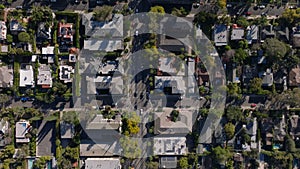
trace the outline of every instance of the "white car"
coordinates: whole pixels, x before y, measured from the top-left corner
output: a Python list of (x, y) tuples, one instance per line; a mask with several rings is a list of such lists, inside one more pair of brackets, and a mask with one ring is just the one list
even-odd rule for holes
[(139, 33), (137, 29), (135, 32), (135, 36), (138, 36)]
[(264, 9), (265, 7), (265, 5), (260, 5), (259, 7), (260, 9)]
[(143, 109), (140, 109), (140, 113), (142, 116), (143, 112)]

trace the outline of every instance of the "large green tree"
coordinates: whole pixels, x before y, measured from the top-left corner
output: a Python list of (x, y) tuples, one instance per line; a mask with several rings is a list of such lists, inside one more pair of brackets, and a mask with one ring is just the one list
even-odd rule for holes
[(153, 6), (155, 7), (151, 7), (150, 12), (161, 13), (165, 13), (165, 11), (163, 7), (161, 6)]
[(181, 157), (179, 161), (179, 167), (182, 169), (188, 169), (190, 167), (188, 162), (188, 158), (186, 157)]
[(18, 34), (18, 40), (21, 42), (29, 42), (30, 40), (30, 35), (29, 34), (25, 32), (22, 32)]
[(286, 44), (282, 42), (277, 39), (273, 38), (269, 38), (265, 40), (262, 46), (265, 52), (265, 54), (269, 59), (269, 60), (278, 62), (279, 60), (279, 63), (282, 59), (287, 53), (288, 49)]
[(262, 84), (262, 79), (260, 78), (255, 78), (250, 81), (249, 92), (253, 94), (258, 94), (262, 92), (262, 86), (261, 88)]
[(94, 13), (94, 19), (97, 21), (103, 22), (104, 21), (109, 21), (111, 18), (113, 10), (113, 7), (105, 5), (99, 8), (95, 8)]
[(243, 115), (242, 109), (240, 107), (236, 106), (229, 106), (226, 110), (226, 117), (229, 121), (233, 121), (234, 120), (238, 121), (242, 120), (244, 116)]
[(34, 29), (39, 24), (42, 22), (44, 22), (46, 25), (46, 27), (50, 27), (52, 25), (53, 19), (52, 11), (49, 7), (45, 6), (32, 6), (32, 13), (30, 17), (31, 24), (30, 25), (31, 27), (32, 25)]
[(228, 123), (224, 126), (224, 130), (226, 135), (226, 139), (229, 140), (231, 140), (234, 136), (235, 130), (235, 126), (230, 122)]
[(211, 152), (212, 157), (217, 164), (225, 164), (228, 159), (232, 157), (232, 154), (230, 150), (223, 148), (219, 146), (217, 147), (216, 147), (212, 149), (212, 154)]
[(242, 48), (238, 48), (235, 52), (233, 59), (233, 63), (234, 62), (238, 64), (243, 64), (245, 60), (248, 56), (247, 52), (243, 49)]
[(197, 25), (201, 27), (202, 31), (209, 37), (211, 36), (212, 32), (212, 27), (217, 21), (217, 15), (213, 13), (203, 12), (199, 12), (199, 13), (195, 15), (194, 20), (193, 22)]

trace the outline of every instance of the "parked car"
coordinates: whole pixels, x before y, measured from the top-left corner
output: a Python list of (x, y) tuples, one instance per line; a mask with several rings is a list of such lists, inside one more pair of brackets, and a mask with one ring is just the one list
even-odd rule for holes
[(29, 100), (27, 97), (22, 97), (20, 100), (23, 102), (25, 102)]
[(74, 0), (75, 5), (76, 4), (79, 4), (80, 2), (80, 0)]
[(246, 16), (250, 16), (252, 13), (249, 11), (245, 12), (245, 14)]
[(201, 4), (197, 3), (192, 6), (195, 8), (199, 8), (201, 6), (199, 5)]
[(96, 3), (98, 5), (103, 5), (104, 3), (105, 2), (101, 0), (97, 0)]
[(257, 106), (255, 103), (253, 103), (249, 106), (253, 108)]
[(232, 8), (232, 4), (227, 4), (226, 7), (228, 8)]
[(263, 5), (259, 5), (260, 10), (261, 9), (263, 9), (267, 6)]

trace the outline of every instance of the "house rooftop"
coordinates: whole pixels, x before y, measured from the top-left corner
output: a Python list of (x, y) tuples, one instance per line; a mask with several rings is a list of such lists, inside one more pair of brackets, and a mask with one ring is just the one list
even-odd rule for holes
[(88, 139), (82, 140), (81, 139), (80, 146), (80, 157), (110, 157), (114, 156), (121, 155), (121, 151), (122, 149), (117, 140), (119, 136), (116, 131), (98, 130), (93, 131), (95, 132), (88, 131), (89, 135), (93, 140)]
[(178, 109), (179, 113), (179, 115), (176, 122), (175, 120), (175, 122), (171, 120), (170, 116), (171, 112), (175, 109), (169, 108), (163, 108), (162, 112), (155, 112), (155, 114), (154, 115), (156, 120), (154, 122), (154, 133), (159, 134), (186, 134), (192, 131), (192, 121), (194, 117), (195, 119), (195, 113), (191, 111), (182, 109)]
[(248, 44), (252, 44), (253, 41), (257, 41), (258, 40), (259, 32), (259, 27), (256, 25), (250, 25), (252, 26), (248, 26), (247, 31), (246, 40), (247, 38)]
[(85, 161), (85, 169), (121, 169), (121, 165), (120, 160), (119, 158), (87, 158)]
[(159, 158), (159, 164), (160, 168), (177, 168), (177, 157), (175, 156), (163, 156)]
[(50, 46), (46, 47), (42, 47), (42, 54), (45, 55), (54, 55), (54, 46)]
[(60, 66), (59, 67), (59, 76), (60, 80), (64, 81), (64, 83), (68, 83), (72, 82), (72, 76), (70, 75), (74, 74), (74, 70), (72, 66), (64, 65)]
[(31, 86), (33, 87), (35, 82), (34, 81), (34, 74), (33, 70), (32, 65), (21, 65), (20, 74), (20, 82), (19, 86), (22, 87)]
[(60, 125), (60, 135), (62, 139), (69, 139), (73, 138), (74, 134), (74, 125), (66, 122), (61, 122)]
[(272, 86), (274, 80), (273, 77), (273, 72), (272, 74), (271, 69), (267, 69), (265, 72), (261, 72), (259, 76), (262, 78), (262, 86)]
[(223, 46), (227, 45), (228, 41), (228, 30), (226, 25), (216, 25), (214, 28), (213, 37), (214, 35), (214, 42), (216, 46)]
[(186, 137), (154, 137), (153, 140), (154, 144), (153, 142), (154, 151), (153, 154), (156, 155), (185, 155), (187, 152), (186, 141)]
[(115, 77), (110, 76), (106, 76), (88, 77), (87, 75), (86, 79), (87, 83), (87, 93), (90, 94), (98, 94), (97, 90), (101, 90), (106, 89), (104, 90), (109, 90), (109, 94), (123, 94), (123, 86), (124, 88), (123, 80), (121, 76), (113, 76)]
[(13, 68), (10, 64), (9, 66), (1, 66), (0, 69), (0, 88), (12, 87), (13, 85)]
[(38, 69), (37, 81), (37, 85), (41, 85), (43, 89), (44, 88), (51, 88), (52, 86), (52, 79), (51, 70), (50, 66), (45, 64), (41, 64), (39, 68)]
[(114, 119), (110, 119), (104, 118), (102, 114), (98, 114), (87, 124), (86, 128), (89, 129), (107, 129), (118, 130), (121, 126), (122, 122), (121, 121), (121, 117), (120, 115), (116, 115)]
[(26, 31), (24, 27), (16, 20), (12, 20), (11, 22), (10, 20), (10, 31), (15, 31), (19, 32)]
[(289, 73), (289, 86), (293, 86), (294, 87), (296, 86), (300, 86), (300, 67), (298, 64), (296, 67), (292, 69)]
[(28, 121), (20, 121), (16, 123), (16, 129), (15, 133), (16, 132), (15, 136), (17, 144), (18, 143), (28, 143), (30, 141), (28, 137), (27, 139), (25, 136), (27, 134), (30, 127), (30, 125)]
[(91, 38), (87, 40), (84, 40), (84, 49), (85, 49), (93, 51), (101, 51), (112, 52), (118, 50), (122, 50), (123, 48), (123, 43), (121, 39), (111, 39), (109, 38), (99, 40), (101, 39), (99, 39)]
[(232, 31), (231, 36), (231, 40), (240, 40), (244, 39), (244, 32), (245, 32), (243, 28), (233, 28)]
[(185, 82), (183, 78), (183, 76), (155, 76), (155, 89), (160, 89), (158, 90), (164, 91), (165, 88), (171, 88), (171, 94), (182, 94), (184, 93), (186, 89), (185, 86)]
[(36, 37), (37, 35), (37, 39), (38, 41), (41, 40), (49, 40), (53, 39), (51, 37), (51, 29), (50, 25), (48, 28), (45, 23), (40, 23), (38, 27), (37, 33)]

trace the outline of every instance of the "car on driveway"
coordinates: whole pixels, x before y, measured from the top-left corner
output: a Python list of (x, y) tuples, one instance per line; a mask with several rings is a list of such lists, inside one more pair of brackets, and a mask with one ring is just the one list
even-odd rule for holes
[(253, 103), (249, 106), (252, 108), (256, 107), (257, 105), (254, 103)]

